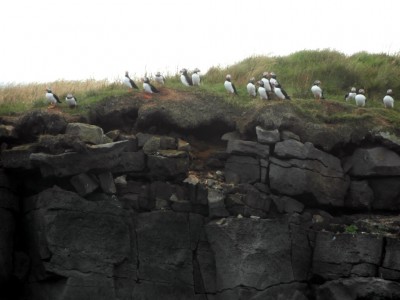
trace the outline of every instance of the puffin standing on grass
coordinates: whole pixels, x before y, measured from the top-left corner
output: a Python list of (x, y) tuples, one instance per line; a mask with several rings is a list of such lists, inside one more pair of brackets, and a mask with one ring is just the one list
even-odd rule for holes
[(201, 71), (197, 68), (195, 68), (192, 75), (192, 80), (193, 86), (199, 86), (201, 81), (200, 76), (198, 73)]
[(153, 86), (150, 82), (149, 78), (145, 77), (144, 76), (143, 83), (143, 87), (145, 94), (145, 98), (146, 96), (150, 98), (153, 93), (159, 93), (159, 90)]
[(184, 84), (186, 86), (193, 86), (193, 83), (191, 78), (189, 77), (187, 69), (186, 70), (185, 68), (180, 71), (181, 75), (180, 77), (182, 84)]
[(160, 72), (157, 72), (155, 76), (155, 80), (157, 83), (158, 84), (163, 86), (165, 83), (165, 77), (163, 75), (162, 76)]
[(366, 102), (365, 92), (364, 89), (359, 89), (359, 90), (356, 96), (355, 97), (355, 101), (357, 106), (359, 106), (364, 107)]
[(325, 99), (323, 95), (323, 92), (321, 87), (320, 86), (321, 82), (320, 80), (316, 80), (315, 82), (314, 80), (313, 86), (311, 88), (311, 92), (312, 92), (315, 99), (318, 100)]
[(277, 77), (275, 73), (271, 72), (271, 76), (270, 81), (269, 79), (273, 91), (278, 98), (279, 99), (283, 100), (288, 99), (286, 100), (291, 100), (290, 96), (287, 93), (282, 87), (280, 83), (277, 81)]
[(261, 81), (263, 81), (264, 85), (264, 87), (267, 93), (271, 93), (272, 91), (272, 89), (269, 77), (270, 77), (269, 72), (264, 72), (262, 75)]
[(248, 94), (253, 97), (256, 97), (256, 88), (254, 84), (255, 80), (255, 79), (253, 76), (249, 81), (246, 87), (247, 89)]
[(76, 97), (75, 97), (70, 93), (68, 94), (67, 95), (65, 99), (66, 102), (70, 109), (71, 108), (75, 108), (77, 105), (77, 101)]
[(238, 95), (235, 85), (231, 82), (231, 76), (229, 73), (227, 76), (226, 74), (226, 79), (224, 83), (224, 86), (227, 91), (231, 94), (236, 95)]
[(265, 84), (263, 80), (261, 80), (257, 83), (259, 84), (258, 91), (259, 96), (260, 94), (260, 99), (263, 100), (268, 100), (268, 95), (266, 90), (264, 86)]
[(386, 94), (384, 98), (383, 97), (383, 101), (385, 108), (393, 108), (394, 106), (394, 102), (393, 93), (392, 89), (388, 89)]
[(124, 81), (123, 81), (126, 86), (127, 86), (131, 89), (139, 89), (138, 87), (135, 83), (129, 76), (129, 74), (127, 70), (125, 73)]
[(58, 96), (52, 92), (52, 91), (49, 87), (48, 89), (47, 87), (45, 96), (49, 105), (48, 109), (49, 108), (55, 108), (57, 103), (61, 103)]
[(354, 100), (356, 95), (356, 88), (354, 87), (352, 87), (350, 91), (350, 92), (345, 95), (345, 99), (347, 102), (351, 100)]

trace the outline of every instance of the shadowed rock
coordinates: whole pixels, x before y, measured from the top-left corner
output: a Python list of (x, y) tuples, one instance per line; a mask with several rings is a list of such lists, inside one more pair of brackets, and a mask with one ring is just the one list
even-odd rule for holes
[(26, 113), (22, 116), (18, 121), (15, 128), (19, 138), (20, 138), (20, 142), (32, 142), (36, 140), (39, 135), (44, 134), (50, 134), (52, 135), (64, 133), (67, 126), (67, 122), (64, 117), (60, 114), (54, 113), (49, 113), (37, 110)]
[[(44, 177), (49, 176), (53, 176), (62, 177), (74, 175), (91, 171), (98, 173), (111, 170), (112, 173), (115, 168), (117, 172), (120, 169), (130, 172), (139, 171), (143, 170), (145, 166), (144, 161), (144, 156), (142, 152), (124, 152), (126, 147), (129, 145), (129, 141), (122, 141), (112, 143), (90, 146), (88, 144), (86, 153), (78, 153), (74, 152), (55, 155), (40, 153), (32, 153), (30, 156), (30, 161), (36, 166), (40, 167), (41, 172)], [(129, 155), (133, 163), (130, 164), (131, 170), (125, 164), (123, 164), (125, 155)]]
[(396, 153), (390, 150), (383, 147), (376, 147), (369, 149), (359, 148), (355, 150), (352, 156), (347, 159), (345, 163), (344, 168), (351, 176), (360, 177), (392, 176), (400, 176), (400, 156)]
[(388, 281), (378, 278), (365, 278), (355, 277), (357, 278), (342, 279), (330, 281), (317, 288), (316, 296), (316, 300), (343, 300), (372, 299), (400, 299), (400, 283)]

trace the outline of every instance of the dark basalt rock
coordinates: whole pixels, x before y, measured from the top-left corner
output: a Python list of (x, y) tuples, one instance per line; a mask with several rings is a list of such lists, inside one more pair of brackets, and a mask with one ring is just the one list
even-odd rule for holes
[(400, 284), (396, 282), (388, 281), (378, 278), (370, 278), (354, 277), (356, 278), (340, 279), (327, 282), (318, 288), (316, 298), (318, 300), (345, 300), (372, 299), (400, 299)]
[[(24, 223), (26, 227), (30, 256), (32, 260), (31, 278), (31, 299), (45, 299), (50, 294), (45, 287), (50, 285), (55, 294), (60, 294), (62, 290), (63, 297), (81, 299), (85, 297), (101, 299), (118, 299), (114, 296), (119, 292), (118, 278), (125, 278), (136, 279), (136, 252), (135, 241), (131, 239), (132, 224), (127, 212), (120, 207), (118, 201), (87, 201), (76, 194), (56, 188), (52, 188), (24, 201)], [(58, 278), (58, 284), (49, 284)]]
[(400, 156), (396, 153), (383, 147), (374, 147), (376, 148), (366, 149), (362, 148), (356, 149), (351, 157), (346, 160), (344, 168), (351, 176), (358, 177), (367, 177), (390, 176), (400, 176)]
[(34, 142), (40, 134), (49, 134), (54, 135), (64, 133), (68, 124), (64, 117), (60, 114), (54, 113), (49, 113), (42, 111), (36, 110), (27, 113), (20, 118), (17, 123), (15, 129), (19, 138), (19, 142), (22, 143)]
[(372, 277), (377, 276), (377, 267), (382, 260), (383, 238), (367, 234), (363, 235), (359, 234), (337, 234), (326, 232), (318, 232), (316, 236), (312, 270), (313, 274), (320, 276), (328, 280), (336, 279), (353, 275), (357, 275), (367, 277)]
[[(134, 299), (230, 300), (281, 299), (301, 300), (312, 299), (400, 299), (399, 231), (400, 185), (398, 144), (393, 136), (374, 135), (367, 125), (353, 129), (344, 124), (314, 124), (291, 105), (270, 103), (258, 111), (239, 111), (223, 101), (200, 94), (181, 93), (165, 89), (161, 98), (141, 99), (141, 92), (125, 97), (113, 97), (98, 105), (90, 114), (91, 120), (102, 128), (86, 124), (66, 124), (59, 113), (35, 112), (22, 117), (17, 127), (28, 135), (11, 141), (9, 145), (1, 147), (0, 196), (0, 300), (83, 299), (109, 300)], [(220, 140), (221, 134), (233, 131), (232, 135)]]

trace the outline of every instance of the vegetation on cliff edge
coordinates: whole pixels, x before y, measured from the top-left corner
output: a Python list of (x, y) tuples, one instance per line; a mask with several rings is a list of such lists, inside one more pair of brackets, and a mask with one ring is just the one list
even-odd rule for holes
[[(282, 57), (254, 56), (245, 59), (231, 66), (225, 67), (212, 67), (207, 73), (202, 76), (202, 87), (185, 87), (181, 85), (178, 74), (167, 78), (166, 88), (176, 92), (178, 98), (180, 92), (192, 92), (202, 97), (214, 96), (217, 101), (224, 101), (244, 110), (248, 109), (255, 110), (270, 105), (280, 104), (285, 105), (292, 105), (294, 109), (313, 121), (326, 123), (355, 122), (362, 120), (373, 120), (378, 124), (389, 127), (400, 128), (400, 111), (395, 101), (395, 109), (384, 109), (382, 99), (387, 89), (392, 88), (396, 94), (400, 89), (400, 57), (384, 54), (370, 54), (363, 52), (348, 56), (338, 52), (329, 50), (304, 50)], [(45, 87), (50, 86), (63, 102), (67, 93), (72, 92), (78, 98), (79, 104), (78, 109), (70, 110), (63, 104), (61, 110), (70, 114), (86, 114), (92, 105), (111, 96), (122, 97), (129, 94), (141, 97), (141, 92), (135, 91), (131, 93), (119, 82), (88, 80), (84, 81), (59, 81), (41, 84), (35, 83), (25, 85), (11, 84), (0, 88), (0, 115), (10, 115), (33, 109), (47, 108), (44, 102)], [(264, 102), (258, 99), (252, 99), (247, 95), (246, 86), (248, 80), (252, 77), (259, 79), (264, 71), (275, 72), (284, 87), (292, 97), (293, 101), (280, 102), (275, 100)], [(365, 89), (367, 93), (367, 104), (365, 108), (356, 107), (354, 103), (348, 103), (344, 102), (344, 96), (352, 86)], [(317, 79), (321, 80), (327, 100), (320, 103), (313, 100), (310, 90), (311, 83)], [(223, 86), (224, 79), (227, 73), (232, 74), (232, 80), (237, 86), (239, 93), (237, 97), (227, 95)], [(162, 95), (155, 95), (154, 98), (162, 100)]]

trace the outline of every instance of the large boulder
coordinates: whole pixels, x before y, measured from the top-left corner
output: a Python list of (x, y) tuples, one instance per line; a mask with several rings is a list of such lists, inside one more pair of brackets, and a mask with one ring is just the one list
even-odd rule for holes
[(97, 126), (83, 123), (69, 123), (66, 128), (66, 134), (78, 137), (80, 140), (86, 143), (98, 145), (96, 144), (102, 144), (104, 141), (104, 136), (103, 129)]
[(352, 275), (356, 276), (373, 277), (377, 275), (377, 267), (380, 263), (382, 258), (383, 238), (367, 234), (350, 234), (346, 233), (340, 234), (336, 234), (329, 232), (318, 232), (316, 236), (312, 270), (313, 274), (328, 280), (337, 279), (343, 277), (348, 277)]
[(372, 148), (359, 148), (355, 150), (351, 157), (347, 158), (344, 165), (344, 169), (352, 176), (357, 177), (368, 177), (391, 176), (400, 176), (400, 156), (396, 153), (386, 148), (382, 147), (376, 147)]
[[(136, 277), (137, 256), (135, 242), (130, 235), (133, 225), (128, 215), (119, 205), (118, 201), (87, 201), (76, 194), (54, 187), (24, 200), (24, 223), (28, 238), (27, 243), (32, 262), (31, 275), (31, 299), (47, 299), (49, 294), (45, 287), (52, 283), (51, 288), (56, 295), (63, 295), (63, 299), (116, 299), (124, 282), (124, 278), (134, 281)], [(54, 278), (58, 278), (58, 284), (54, 284)]]
[(270, 160), (269, 179), (271, 189), (285, 195), (301, 198), (309, 204), (317, 204), (337, 206), (343, 206), (345, 197), (349, 184), (349, 182), (345, 176), (339, 159), (329, 154), (317, 149), (310, 143), (302, 143), (293, 139), (289, 139), (275, 144), (274, 155)]

